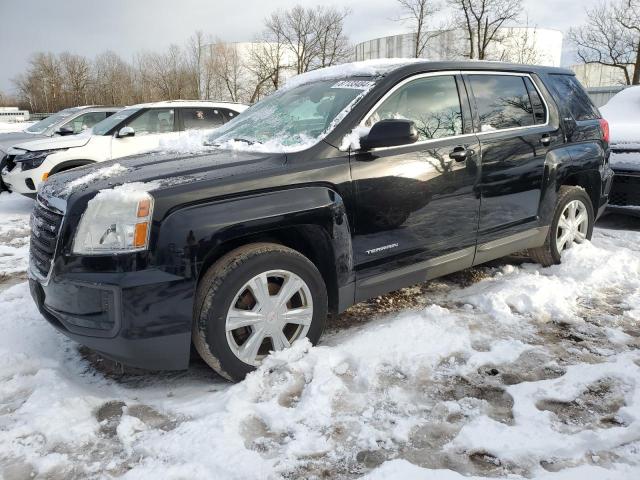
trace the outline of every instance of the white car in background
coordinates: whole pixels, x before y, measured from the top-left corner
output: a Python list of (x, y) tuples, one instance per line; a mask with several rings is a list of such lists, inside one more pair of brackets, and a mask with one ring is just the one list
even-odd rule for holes
[(233, 119), (248, 107), (244, 105), (235, 103), (202, 101), (168, 101), (136, 105), (122, 109), (80, 135), (35, 140), (14, 145), (9, 151), (1, 174), (3, 182), (9, 190), (34, 198), (41, 183), (55, 173), (84, 165), (151, 151), (159, 147), (161, 142), (179, 138), (185, 131), (200, 129), (214, 129)]

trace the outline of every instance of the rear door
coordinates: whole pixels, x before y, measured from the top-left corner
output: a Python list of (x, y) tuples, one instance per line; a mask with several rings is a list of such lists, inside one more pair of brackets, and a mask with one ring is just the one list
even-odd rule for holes
[(515, 241), (528, 233), (535, 234), (539, 223), (539, 212), (545, 166), (545, 160), (548, 150), (564, 142), (558, 122), (550, 122), (549, 105), (542, 95), (535, 79), (528, 74), (501, 72), (467, 72), (464, 77), (472, 96), (477, 135), (480, 140), (482, 155), (482, 170), (480, 186), (481, 204), (479, 216), (478, 251), (476, 261), (483, 261), (484, 245), (496, 240), (508, 243), (512, 234)]
[(112, 140), (112, 157), (113, 159), (145, 152), (159, 148), (162, 141), (170, 141), (177, 138), (179, 134), (176, 123), (174, 108), (153, 108), (144, 111), (136, 116), (125, 124), (120, 126), (120, 129), (126, 126), (133, 128), (135, 133), (133, 136), (121, 138), (114, 136)]
[[(364, 126), (370, 127), (378, 121), (390, 118), (412, 119), (419, 134), (418, 143), (353, 152), (351, 156), (351, 169), (357, 197), (353, 247), (359, 284), (358, 297), (364, 298), (425, 279), (431, 270), (440, 274), (443, 268), (461, 269), (470, 266), (475, 248), (477, 223), (480, 200), (477, 194), (479, 146), (476, 136), (472, 133), (471, 116), (467, 95), (461, 78), (454, 73), (423, 74), (404, 81), (391, 90), (364, 120)], [(467, 152), (465, 157), (460, 156), (460, 152)]]

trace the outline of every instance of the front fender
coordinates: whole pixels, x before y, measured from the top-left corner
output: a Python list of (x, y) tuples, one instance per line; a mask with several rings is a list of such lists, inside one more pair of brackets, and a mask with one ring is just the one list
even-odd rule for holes
[(224, 250), (225, 245), (246, 243), (294, 228), (301, 228), (312, 235), (312, 248), (328, 252), (329, 258), (323, 259), (329, 262), (341, 297), (338, 301), (343, 307), (353, 302), (352, 292), (353, 276), (353, 260), (350, 230), (344, 202), (337, 192), (326, 186), (305, 186), (220, 200), (174, 209), (162, 220), (159, 228), (151, 241), (152, 262), (156, 267), (194, 283), (189, 296), (191, 301), (195, 292), (196, 283), (203, 269), (208, 267)]

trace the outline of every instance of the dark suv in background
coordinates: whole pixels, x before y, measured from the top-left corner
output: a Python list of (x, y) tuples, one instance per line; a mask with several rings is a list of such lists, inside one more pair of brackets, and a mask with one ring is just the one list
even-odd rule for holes
[(542, 265), (560, 263), (563, 251), (591, 237), (594, 222), (606, 206), (612, 175), (608, 162), (608, 127), (570, 70), (483, 62), (383, 62), (334, 67), (301, 75), (212, 134), (205, 149), (195, 153), (154, 153), (118, 160), (119, 169), (112, 162), (62, 173), (47, 181), (39, 193), (32, 221), (30, 284), (33, 297), (47, 320), (66, 335), (112, 358), (136, 366), (157, 369), (186, 369), (192, 342), (205, 361), (226, 378), (240, 380), (271, 351), (285, 348), (299, 338), (319, 340), (328, 312), (340, 312), (356, 302), (525, 249)]

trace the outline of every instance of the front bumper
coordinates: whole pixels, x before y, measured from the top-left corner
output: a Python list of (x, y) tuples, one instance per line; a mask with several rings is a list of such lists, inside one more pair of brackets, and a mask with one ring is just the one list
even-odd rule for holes
[(37, 186), (39, 185), (42, 174), (39, 168), (30, 170), (23, 171), (17, 166), (7, 173), (4, 169), (0, 169), (2, 173), (2, 181), (6, 189), (13, 192), (32, 196), (37, 194)]
[(193, 287), (181, 278), (156, 270), (124, 273), (79, 273), (58, 275), (54, 273), (47, 283), (30, 274), (29, 282), (31, 294), (41, 313), (57, 330), (74, 340), (112, 359), (134, 367), (155, 370), (177, 370), (186, 369), (189, 363), (191, 334), (192, 298), (188, 293)]

